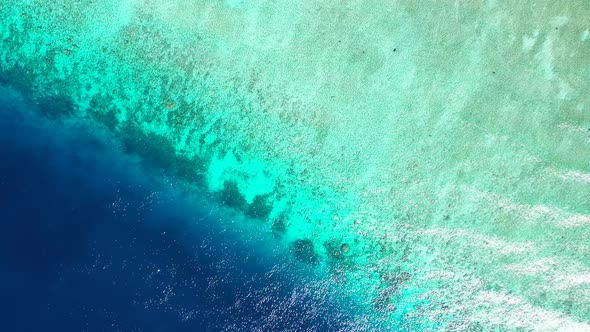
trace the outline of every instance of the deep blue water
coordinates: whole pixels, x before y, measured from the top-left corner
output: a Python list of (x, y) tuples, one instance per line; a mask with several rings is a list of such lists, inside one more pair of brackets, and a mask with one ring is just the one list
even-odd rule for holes
[(219, 216), (207, 212), (209, 208), (192, 205), (176, 184), (142, 167), (135, 157), (123, 154), (114, 139), (101, 130), (82, 124), (68, 124), (58, 119), (48, 120), (29, 110), (52, 106), (27, 103), (0, 87), (0, 331), (236, 331), (337, 330), (345, 328), (354, 318), (333, 301), (320, 299), (316, 289), (305, 287), (307, 269), (296, 264), (276, 262), (284, 259), (278, 254), (265, 259), (256, 254), (256, 246), (273, 244), (261, 238), (247, 243), (237, 241), (220, 227)]

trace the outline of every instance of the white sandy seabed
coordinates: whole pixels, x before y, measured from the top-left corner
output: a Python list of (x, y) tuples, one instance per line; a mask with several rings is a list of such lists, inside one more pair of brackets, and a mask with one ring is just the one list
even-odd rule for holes
[(12, 84), (31, 87), (40, 100), (68, 99), (72, 115), (99, 121), (121, 136), (168, 147), (177, 158), (190, 162), (213, 196), (257, 219), (300, 259), (325, 271), (343, 292), (362, 303), (390, 329), (590, 331), (590, 3), (583, 1), (279, 1), (71, 1), (42, 2), (4, 0), (0, 5), (1, 75)]

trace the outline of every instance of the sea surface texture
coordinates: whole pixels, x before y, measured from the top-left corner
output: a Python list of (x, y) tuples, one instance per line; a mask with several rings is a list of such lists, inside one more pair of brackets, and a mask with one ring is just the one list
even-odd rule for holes
[(112, 135), (94, 124), (74, 119), (55, 121), (39, 116), (39, 112), (57, 111), (30, 104), (12, 90), (0, 89), (0, 149), (3, 157), (0, 168), (0, 291), (2, 298), (0, 309), (3, 331), (156, 331), (160, 332), (205, 331), (299, 331), (357, 330), (365, 325), (355, 312), (353, 303), (336, 299), (313, 272), (304, 266), (293, 265), (286, 253), (265, 247), (270, 235), (252, 229), (242, 236), (234, 230), (235, 216), (211, 204), (207, 195), (148, 168), (136, 155), (127, 153)]
[[(8, 167), (23, 150), (36, 156), (28, 167), (65, 160), (78, 166), (78, 173), (48, 172), (43, 179), (54, 194), (69, 195), (55, 186), (109, 170), (113, 176), (150, 189), (134, 194), (141, 198), (161, 189), (169, 193), (159, 201), (147, 229), (169, 227), (184, 235), (178, 250), (188, 250), (170, 263), (186, 267), (169, 284), (178, 301), (158, 313), (193, 312), (193, 330), (264, 331), (590, 331), (590, 2), (583, 0), (362, 1), (62, 0), (56, 1), (0, 0), (0, 79), (6, 104), (28, 102), (25, 108), (2, 106), (2, 136), (7, 135), (1, 167)], [(121, 217), (103, 228), (102, 250), (108, 250), (110, 241), (137, 237), (142, 241), (162, 241), (162, 232), (129, 226), (134, 218)], [(223, 275), (236, 282), (211, 316), (202, 316), (203, 294), (223, 294), (183, 283), (208, 281), (228, 288)], [(63, 232), (71, 232), (59, 254), (75, 252), (88, 241), (77, 234), (102, 220), (97, 216), (59, 224)], [(138, 330), (174, 331), (191, 325), (153, 315), (154, 325), (138, 319)], [(205, 233), (214, 239), (210, 263), (195, 260)], [(140, 311), (156, 289), (137, 285), (135, 308)], [(133, 263), (150, 265), (156, 277), (162, 257), (145, 256)], [(140, 213), (142, 204), (126, 208), (113, 200), (114, 213)], [(47, 144), (57, 144), (48, 158), (30, 151), (48, 149)], [(56, 326), (64, 324), (43, 307), (44, 317)], [(195, 271), (199, 265), (223, 266), (227, 270)], [(70, 315), (89, 325), (80, 312), (66, 310), (60, 317)], [(96, 180), (107, 194), (122, 188)], [(109, 278), (109, 272), (88, 269), (93, 278)], [(108, 137), (107, 143), (88, 144), (89, 136)], [(38, 221), (32, 226), (44, 235), (48, 226)], [(145, 269), (124, 278), (148, 278)], [(77, 281), (64, 277), (60, 288)], [(34, 252), (37, 263), (51, 264)]]

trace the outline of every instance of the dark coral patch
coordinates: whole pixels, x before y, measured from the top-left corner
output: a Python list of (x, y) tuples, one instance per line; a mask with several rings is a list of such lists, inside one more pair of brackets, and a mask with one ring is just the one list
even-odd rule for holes
[(379, 290), (379, 295), (372, 299), (373, 308), (378, 311), (382, 312), (391, 311), (395, 310), (395, 305), (393, 304), (393, 300), (398, 291), (395, 287), (390, 286)]
[(282, 235), (286, 232), (286, 224), (284, 220), (284, 219), (279, 217), (273, 220), (271, 228), (274, 236), (278, 237)]
[(343, 258), (343, 254), (339, 245), (338, 246), (338, 242), (334, 240), (329, 240), (331, 241), (324, 241), (323, 245), (328, 255), (331, 259), (340, 260)]
[(398, 271), (391, 273), (393, 272), (385, 272), (381, 273), (380, 278), (381, 282), (382, 282), (389, 285), (395, 286), (399, 286), (404, 283), (410, 281), (411, 277), (411, 275), (409, 272), (405, 271), (398, 270)]
[(236, 209), (243, 210), (246, 208), (247, 204), (246, 200), (240, 192), (238, 187), (236, 183), (232, 181), (227, 181), (224, 183), (224, 187), (220, 194), (220, 198), (223, 204)]
[(109, 108), (110, 102), (108, 98), (95, 96), (90, 102), (90, 106), (94, 111), (89, 113), (89, 116), (96, 121), (107, 127), (107, 128), (111, 130), (115, 130), (119, 122), (116, 115), (116, 112)]
[(153, 168), (161, 170), (167, 175), (172, 176), (176, 176), (184, 180), (194, 183), (199, 182), (203, 180), (204, 167), (202, 161), (197, 158), (191, 159), (177, 154), (174, 148), (168, 139), (163, 136), (151, 133), (149, 134), (144, 133), (135, 126), (127, 126), (121, 131), (123, 144), (125, 152), (138, 154), (144, 162)]
[(35, 93), (34, 88), (32, 90), (34, 73), (27, 67), (22, 65), (17, 65), (9, 69), (5, 69), (0, 66), (0, 85), (13, 87), (16, 90), (23, 93), (26, 98), (34, 99)]
[(342, 282), (346, 281), (347, 273), (355, 269), (355, 264), (351, 256), (347, 255), (350, 251), (350, 245), (341, 242), (337, 240), (330, 240), (323, 243), (324, 248), (329, 259), (328, 262), (331, 274), (332, 280), (336, 282)]
[(248, 205), (247, 209), (245, 211), (245, 215), (262, 220), (267, 220), (272, 210), (272, 205), (268, 201), (268, 195), (259, 195), (254, 198), (252, 203)]
[(56, 95), (51, 95), (49, 96), (36, 98), (36, 102), (40, 105), (40, 110), (43, 115), (51, 119), (54, 119), (65, 116), (67, 117), (74, 115), (75, 109), (73, 102), (67, 98)]
[(308, 239), (301, 239), (293, 242), (291, 246), (291, 250), (297, 260), (313, 266), (319, 265), (320, 260), (318, 255), (315, 251), (314, 246), (312, 241)]
[(240, 191), (236, 182), (232, 181), (226, 181), (223, 188), (219, 194), (219, 198), (224, 205), (242, 211), (246, 216), (261, 220), (267, 220), (272, 210), (272, 205), (268, 203), (268, 195), (260, 195), (255, 197), (252, 203), (248, 204), (244, 196)]
[(339, 241), (334, 240), (330, 240), (323, 243), (324, 247), (329, 257), (336, 260), (342, 260), (350, 251), (350, 245), (346, 243), (339, 243)]

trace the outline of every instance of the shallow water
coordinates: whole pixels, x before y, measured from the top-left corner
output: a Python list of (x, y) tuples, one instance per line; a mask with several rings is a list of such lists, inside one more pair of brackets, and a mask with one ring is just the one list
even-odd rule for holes
[(307, 267), (339, 301), (346, 298), (371, 329), (450, 330), (590, 330), (590, 179), (590, 80), (590, 26), (590, 6), (585, 1), (357, 1), (335, 2), (293, 1), (279, 5), (261, 1), (67, 1), (43, 3), (4, 0), (0, 5), (1, 80), (47, 108), (38, 110), (46, 118), (105, 128), (120, 144), (122, 152), (136, 154), (144, 168), (187, 184), (213, 206), (222, 206), (236, 219), (231, 228), (246, 242), (255, 234), (269, 236), (261, 252), (281, 252)]

